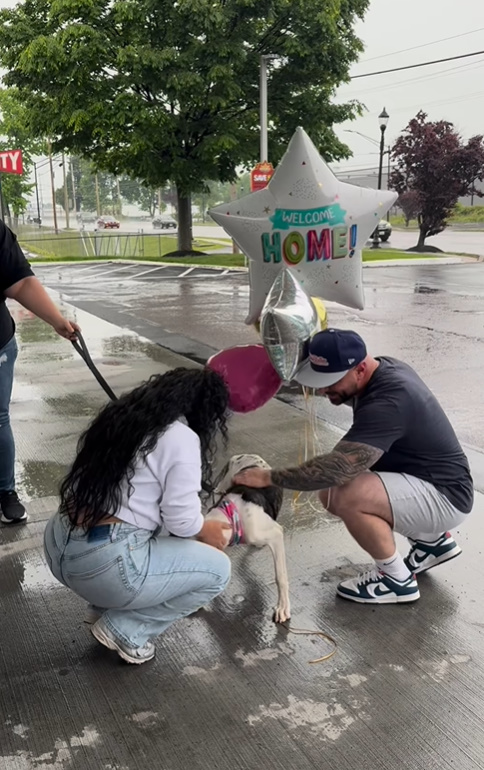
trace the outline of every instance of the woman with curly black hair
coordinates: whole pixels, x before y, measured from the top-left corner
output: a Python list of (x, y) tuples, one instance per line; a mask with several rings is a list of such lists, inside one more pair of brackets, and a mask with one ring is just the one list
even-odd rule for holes
[[(142, 663), (154, 658), (155, 650), (151, 639), (162, 633), (177, 619), (193, 613), (223, 591), (230, 578), (230, 561), (222, 551), (225, 544), (223, 530), (229, 526), (216, 521), (204, 522), (201, 511), (200, 490), (211, 488), (213, 459), (218, 435), (227, 442), (226, 420), (229, 395), (223, 379), (212, 370), (179, 368), (156, 376), (103, 409), (80, 438), (74, 463), (61, 485), (59, 510), (48, 523), (44, 538), (44, 549), (51, 571), (57, 579), (87, 601), (92, 633), (99, 642), (132, 663)], [(162, 530), (174, 537), (164, 537)]]

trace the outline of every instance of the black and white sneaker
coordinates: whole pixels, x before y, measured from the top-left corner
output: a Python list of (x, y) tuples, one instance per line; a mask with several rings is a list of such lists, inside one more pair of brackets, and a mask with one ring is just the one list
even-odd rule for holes
[(370, 604), (392, 604), (413, 602), (419, 599), (420, 595), (417, 582), (413, 574), (403, 581), (398, 581), (383, 573), (375, 568), (352, 579), (346, 580), (340, 583), (337, 588), (337, 594), (342, 598), (359, 603)]
[(415, 574), (424, 572), (434, 567), (457, 557), (463, 552), (449, 532), (445, 532), (442, 536), (432, 543), (409, 540), (411, 545), (411, 549), (405, 560), (406, 565), (410, 571)]
[(24, 506), (20, 501), (16, 492), (14, 490), (2, 492), (0, 494), (1, 521), (5, 524), (23, 524), (27, 522), (28, 516)]

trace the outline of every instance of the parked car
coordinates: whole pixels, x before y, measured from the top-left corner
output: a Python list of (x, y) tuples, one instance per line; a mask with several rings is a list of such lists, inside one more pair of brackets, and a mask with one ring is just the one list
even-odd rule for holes
[(98, 218), (96, 213), (90, 212), (86, 212), (82, 211), (77, 213), (76, 217), (79, 222), (87, 224), (96, 222)]
[[(386, 220), (380, 220), (377, 230), (381, 242), (387, 242), (392, 234), (392, 228), (390, 223)], [(374, 238), (375, 231), (371, 234), (370, 240)]]
[(97, 219), (96, 226), (97, 229), (119, 229), (121, 223), (113, 217), (109, 216), (102, 216)]
[(177, 229), (178, 225), (175, 219), (169, 215), (161, 215), (153, 218), (152, 224), (154, 229)]

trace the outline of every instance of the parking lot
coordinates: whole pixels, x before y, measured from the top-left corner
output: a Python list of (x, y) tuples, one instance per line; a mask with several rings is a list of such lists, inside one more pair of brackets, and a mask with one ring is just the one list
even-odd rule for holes
[[(20, 350), (11, 416), (17, 436), (19, 489), (29, 506), (30, 520), (25, 528), (2, 529), (0, 600), (4, 614), (0, 662), (3, 718), (0, 722), (0, 768), (7, 770), (182, 770), (254, 770), (283, 770), (480, 770), (484, 754), (482, 637), (484, 624), (481, 596), (483, 497), (477, 493), (475, 512), (457, 534), (464, 556), (421, 578), (421, 600), (412, 606), (364, 607), (335, 599), (335, 583), (364, 569), (369, 560), (336, 520), (308, 502), (297, 508), (288, 494), (280, 520), (284, 527), (294, 628), (321, 629), (336, 638), (337, 655), (322, 664), (307, 664), (329, 648), (319, 637), (294, 635), (270, 621), (275, 591), (271, 553), (232, 548), (233, 578), (225, 594), (205, 611), (175, 625), (157, 643), (157, 658), (141, 670), (121, 665), (112, 654), (96, 645), (83, 622), (84, 603), (52, 578), (41, 555), (44, 524), (57, 505), (57, 485), (72, 457), (81, 431), (107, 398), (72, 346), (27, 311), (15, 309)], [(154, 373), (191, 362), (171, 351), (184, 347), (189, 357), (203, 360), (216, 348), (258, 339), (254, 329), (243, 324), (249, 286), (245, 272), (102, 262), (98, 264), (36, 266), (37, 273), (66, 312), (77, 317), (95, 361), (117, 394)], [(361, 313), (328, 305), (329, 318), (337, 325), (357, 326), (372, 348), (413, 360), (444, 400), (461, 435), (481, 435), (482, 327), (481, 266), (444, 266), (436, 270), (416, 267), (370, 270), (366, 276), (367, 309)], [(231, 452), (258, 452), (274, 465), (296, 464), (308, 420), (289, 391), (254, 414), (235, 416), (230, 422)], [(349, 410), (333, 408), (319, 427), (323, 452), (336, 443)]]

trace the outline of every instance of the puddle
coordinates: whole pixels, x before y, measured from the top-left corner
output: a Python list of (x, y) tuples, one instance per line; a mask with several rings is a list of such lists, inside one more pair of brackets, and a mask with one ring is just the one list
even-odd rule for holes
[(67, 472), (69, 466), (52, 461), (36, 460), (25, 460), (16, 462), (16, 470), (17, 490), (21, 498), (26, 502), (34, 499), (48, 497), (57, 497), (60, 482)]

